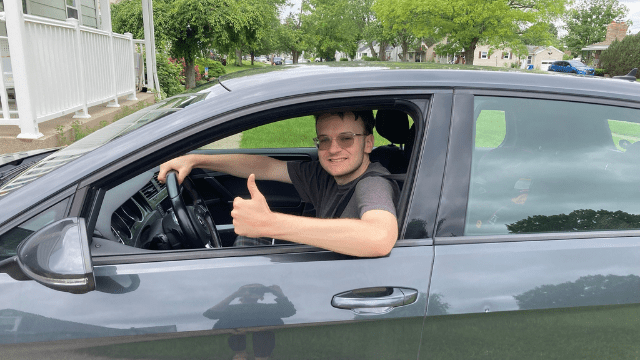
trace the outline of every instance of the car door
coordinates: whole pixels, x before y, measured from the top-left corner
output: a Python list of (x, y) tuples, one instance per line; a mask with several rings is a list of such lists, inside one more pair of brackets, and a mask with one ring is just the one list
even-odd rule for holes
[(420, 359), (449, 358), (550, 358), (573, 359), (596, 358), (632, 358), (639, 349), (634, 337), (640, 328), (640, 244), (639, 231), (637, 137), (633, 135), (640, 125), (640, 107), (634, 102), (616, 102), (580, 97), (530, 94), (460, 91), (456, 95), (445, 181), (435, 240), (435, 258)]
[[(418, 135), (401, 203), (402, 225), (400, 239), (390, 255), (379, 258), (356, 258), (301, 245), (283, 245), (267, 247), (155, 252), (109, 252), (109, 242), (95, 240), (91, 247), (96, 290), (83, 294), (71, 294), (50, 289), (32, 281), (16, 281), (6, 274), (0, 274), (4, 299), (11, 299), (3, 313), (6, 332), (3, 350), (16, 356), (35, 358), (44, 356), (76, 357), (226, 359), (247, 354), (255, 358), (308, 359), (364, 359), (417, 358), (423, 321), (426, 310), (433, 253), (432, 241), (435, 212), (440, 193), (452, 99), (450, 92), (441, 91), (411, 101), (394, 99), (412, 109)], [(88, 202), (99, 201), (104, 192), (97, 186), (86, 189)], [(90, 211), (69, 214), (92, 217)]]

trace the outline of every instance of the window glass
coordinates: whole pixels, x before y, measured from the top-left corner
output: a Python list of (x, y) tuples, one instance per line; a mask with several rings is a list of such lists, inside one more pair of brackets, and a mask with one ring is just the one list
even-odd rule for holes
[[(315, 121), (314, 116), (310, 115), (275, 122), (253, 128), (203, 147), (203, 149), (228, 149), (239, 148), (246, 149), (315, 147), (313, 140), (316, 136)], [(374, 127), (375, 146), (388, 145), (390, 142), (378, 134), (377, 130)], [(410, 118), (410, 125), (414, 123)], [(376, 112), (374, 109), (374, 116)]]
[(608, 106), (558, 101), (528, 99), (477, 97), (475, 101), (475, 149), (472, 156), (471, 182), (465, 229), (467, 235), (640, 229), (640, 191), (640, 118), (640, 110)]
[(69, 198), (67, 198), (36, 215), (28, 220), (0, 235), (0, 260), (16, 255), (17, 246), (26, 238), (34, 232), (49, 224), (61, 219), (65, 216), (65, 212), (68, 204)]

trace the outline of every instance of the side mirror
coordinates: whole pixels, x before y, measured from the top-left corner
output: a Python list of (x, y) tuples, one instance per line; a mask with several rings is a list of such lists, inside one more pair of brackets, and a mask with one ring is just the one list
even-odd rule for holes
[(74, 293), (85, 293), (95, 289), (95, 282), (89, 248), (85, 222), (83, 218), (67, 218), (55, 222), (44, 227), (31, 235), (20, 244), (17, 249), (17, 263), (25, 275), (43, 285), (56, 290)]

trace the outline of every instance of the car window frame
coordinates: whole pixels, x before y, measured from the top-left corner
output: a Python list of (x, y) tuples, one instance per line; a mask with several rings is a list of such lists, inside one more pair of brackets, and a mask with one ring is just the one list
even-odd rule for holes
[[(401, 195), (398, 217), (402, 221), (397, 246), (416, 246), (433, 244), (431, 240), (413, 239), (403, 239), (408, 210), (414, 192), (415, 174), (418, 170), (426, 120), (429, 114), (428, 107), (433, 94), (441, 90), (425, 89), (392, 89), (390, 90), (364, 90), (344, 92), (333, 94), (309, 95), (294, 99), (286, 99), (260, 104), (208, 119), (160, 141), (144, 151), (140, 151), (128, 158), (103, 170), (80, 183), (81, 188), (91, 188), (87, 193), (99, 195), (86, 197), (81, 215), (87, 217), (88, 228), (92, 229), (95, 225), (100, 204), (98, 197), (105, 192), (105, 187), (123, 174), (127, 177), (132, 177), (130, 168), (147, 168), (143, 165), (156, 158), (159, 163), (196, 149), (203, 145), (220, 139), (248, 128), (287, 118), (295, 108), (320, 108), (347, 109), (356, 106), (380, 108), (404, 108), (418, 118), (415, 141), (408, 174), (409, 178)], [(275, 246), (248, 248), (227, 248), (210, 251), (203, 249), (157, 251), (146, 253), (134, 253), (101, 255), (92, 257), (95, 265), (100, 265), (208, 258), (311, 252), (332, 252), (306, 245), (295, 244)], [(271, 112), (271, 121), (256, 121), (255, 118), (264, 118), (264, 112)], [(157, 156), (158, 150), (165, 155)], [(90, 237), (93, 232), (87, 231)], [(425, 103), (421, 108), (420, 102)]]
[(457, 244), (525, 241), (536, 241), (556, 239), (584, 239), (605, 237), (633, 237), (640, 236), (640, 230), (620, 230), (577, 232), (557, 232), (522, 234), (492, 235), (464, 235), (464, 231), (469, 194), (473, 148), (474, 98), (478, 96), (507, 97), (540, 100), (567, 101), (588, 104), (623, 107), (640, 110), (640, 102), (631, 100), (622, 100), (603, 96), (599, 97), (586, 94), (582, 96), (547, 92), (514, 92), (479, 89), (475, 90), (458, 90), (454, 96), (454, 107), (452, 116), (451, 137), (447, 153), (447, 166), (445, 170), (445, 181), (443, 185), (442, 200), (440, 204), (437, 219), (438, 226), (434, 239), (434, 244)]

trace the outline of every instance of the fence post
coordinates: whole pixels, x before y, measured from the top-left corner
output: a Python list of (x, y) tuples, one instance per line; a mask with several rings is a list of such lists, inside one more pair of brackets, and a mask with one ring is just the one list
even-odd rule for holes
[(34, 104), (31, 101), (31, 95), (28, 68), (29, 55), (27, 51), (28, 47), (25, 25), (22, 12), (22, 1), (16, 0), (4, 0), (5, 17), (9, 46), (11, 54), (11, 60), (14, 83), (16, 94), (16, 101), (20, 120), (19, 125), (21, 132), (17, 137), (24, 139), (36, 139), (44, 136), (39, 132), (38, 127)]
[(120, 107), (118, 100), (117, 81), (115, 61), (114, 44), (113, 33), (111, 30), (109, 33), (109, 43), (110, 63), (111, 77), (113, 88), (113, 92), (114, 96), (112, 100), (105, 107), (113, 107), (117, 108)]
[(131, 54), (131, 62), (132, 68), (131, 72), (132, 76), (132, 91), (130, 95), (128, 96), (127, 100), (138, 100), (136, 96), (136, 87), (135, 56), (135, 50), (132, 33), (128, 33), (123, 34), (128, 38), (130, 44)]
[[(8, 95), (5, 83), (5, 70), (3, 67), (2, 50), (0, 50), (0, 91), (1, 89), (0, 96), (0, 101), (2, 108), (3, 116), (3, 120), (10, 121), (10, 116), (8, 99)], [(0, 40), (5, 39), (2, 37), (0, 37)]]
[[(87, 94), (86, 94), (84, 61), (82, 45), (82, 36), (80, 26), (80, 21), (77, 19), (69, 18), (65, 20), (74, 25), (75, 29), (76, 39), (76, 58), (78, 59), (79, 83), (78, 85), (82, 100), (82, 109), (75, 112), (74, 118), (89, 118), (91, 117), (88, 112), (87, 101)], [(79, 17), (81, 17), (81, 13), (79, 11)]]

